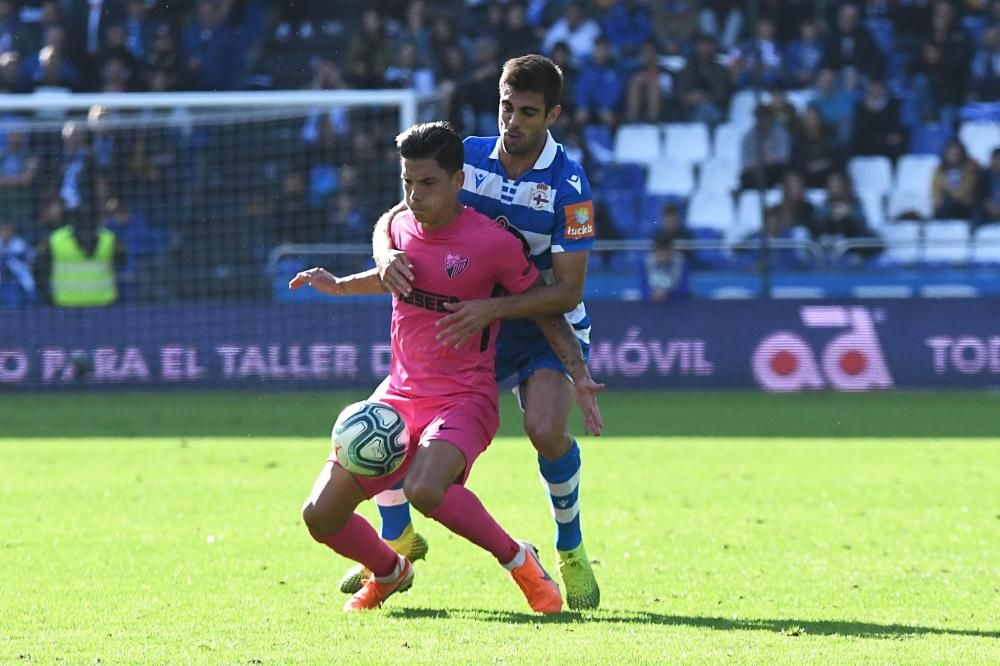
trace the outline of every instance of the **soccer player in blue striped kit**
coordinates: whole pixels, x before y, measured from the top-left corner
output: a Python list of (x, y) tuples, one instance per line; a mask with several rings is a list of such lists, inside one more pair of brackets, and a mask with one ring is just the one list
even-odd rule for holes
[[(441, 344), (460, 345), (496, 320), (504, 320), (497, 343), (496, 375), (499, 382), (516, 376), (515, 393), (524, 412), (524, 429), (538, 454), (539, 469), (550, 498), (551, 510), (557, 526), (556, 551), (570, 609), (591, 609), (600, 606), (600, 590), (584, 547), (580, 525), (580, 450), (567, 425), (574, 399), (573, 386), (564, 368), (531, 317), (564, 313), (577, 335), (585, 357), (589, 350), (590, 323), (582, 298), (588, 259), (595, 235), (594, 210), (589, 183), (581, 166), (570, 158), (548, 131), (561, 112), (562, 72), (550, 59), (537, 55), (528, 55), (506, 61), (500, 81), (499, 136), (465, 138), (465, 180), (461, 202), (498, 221), (521, 240), (526, 253), (546, 279), (548, 285), (524, 294), (449, 304), (452, 313), (439, 322)], [(412, 558), (426, 555), (426, 541), (412, 529), (409, 509), (401, 490), (390, 490), (375, 498), (382, 516), (382, 537), (394, 548)], [(384, 284), (394, 293), (408, 294), (413, 276), (405, 254), (393, 249), (387, 231), (394, 209), (381, 217), (374, 233), (374, 253)], [(352, 592), (367, 573), (355, 568), (342, 579), (341, 591)]]

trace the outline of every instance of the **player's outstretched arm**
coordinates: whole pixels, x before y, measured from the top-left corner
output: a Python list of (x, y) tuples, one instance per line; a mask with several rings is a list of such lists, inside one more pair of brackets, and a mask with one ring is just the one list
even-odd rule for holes
[(390, 231), (392, 218), (407, 208), (405, 202), (401, 202), (380, 217), (375, 226), (372, 243), (374, 259), (378, 268), (379, 275), (386, 288), (395, 296), (406, 295), (410, 293), (413, 278), (412, 265), (404, 253), (393, 247)]
[(441, 330), (436, 337), (445, 343), (460, 346), (469, 338), (477, 334), (497, 319), (525, 319), (562, 314), (573, 310), (582, 298), (589, 252), (569, 252), (552, 254), (554, 282), (528, 291), (522, 294), (444, 304), (451, 313), (436, 323)]
[(378, 270), (374, 268), (363, 272), (340, 278), (333, 275), (321, 267), (317, 267), (298, 273), (289, 283), (289, 290), (295, 290), (304, 286), (308, 286), (320, 292), (335, 296), (379, 294), (386, 291), (379, 277)]

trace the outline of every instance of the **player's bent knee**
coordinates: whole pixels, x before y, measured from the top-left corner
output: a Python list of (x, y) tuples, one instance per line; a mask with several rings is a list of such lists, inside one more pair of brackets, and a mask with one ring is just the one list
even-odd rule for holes
[(413, 507), (423, 514), (426, 515), (434, 511), (444, 500), (447, 488), (431, 482), (420, 479), (412, 479), (408, 477), (404, 485), (404, 494)]
[(336, 533), (343, 527), (346, 521), (342, 520), (335, 516), (331, 516), (319, 509), (313, 501), (307, 500), (302, 509), (302, 518), (310, 534), (314, 539), (318, 540)]
[(554, 418), (550, 415), (541, 415), (531, 418), (525, 417), (525, 431), (536, 450), (544, 457), (550, 459), (558, 458), (568, 450), (571, 444), (571, 439), (565, 424), (561, 419)]

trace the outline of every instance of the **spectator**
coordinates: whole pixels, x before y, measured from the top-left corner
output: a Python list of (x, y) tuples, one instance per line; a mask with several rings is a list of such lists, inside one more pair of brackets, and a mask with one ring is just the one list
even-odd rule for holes
[[(763, 169), (764, 187), (772, 187), (782, 180), (784, 172), (791, 158), (791, 135), (783, 124), (775, 122), (774, 113), (768, 106), (760, 105), (755, 112), (755, 124), (744, 136), (741, 149), (741, 188), (753, 188), (758, 186), (758, 168)], [(758, 151), (758, 134), (759, 132), (760, 151)]]
[(931, 23), (934, 0), (905, 0), (907, 1), (889, 3), (889, 10), (888, 14), (894, 28), (896, 46), (901, 53), (907, 56), (913, 55), (919, 47), (929, 37), (929, 27)]
[[(870, 242), (877, 241), (878, 237), (867, 225), (861, 204), (851, 189), (849, 181), (842, 172), (832, 172), (828, 178), (826, 189), (826, 200), (819, 212), (816, 225), (812, 231), (814, 240), (826, 243), (830, 243), (840, 240), (858, 240)], [(883, 247), (879, 244), (874, 247), (863, 247), (846, 254), (849, 265), (858, 265), (868, 258), (874, 257), (882, 251)]]
[(141, 62), (150, 52), (155, 34), (156, 27), (147, 17), (145, 0), (127, 0), (126, 7), (126, 15), (122, 22), (125, 35), (125, 48), (137, 62)]
[(52, 46), (45, 46), (39, 51), (32, 79), (34, 91), (70, 92), (74, 87), (76, 82), (76, 70), (71, 63), (67, 62), (62, 51)]
[(658, 123), (664, 120), (664, 101), (673, 91), (673, 78), (660, 63), (656, 40), (648, 40), (643, 46), (640, 57), (640, 68), (631, 75), (628, 85), (626, 108), (626, 118), (628, 122)]
[(615, 127), (619, 120), (619, 112), (625, 88), (625, 80), (624, 75), (612, 55), (609, 40), (601, 35), (595, 42), (591, 57), (580, 67), (576, 90), (576, 100), (575, 121), (581, 125), (596, 122)]
[(633, 0), (617, 0), (604, 12), (601, 22), (604, 32), (617, 56), (624, 65), (632, 65), (638, 60), (638, 56), (643, 44), (650, 39), (654, 38), (653, 25), (649, 10), (646, 4)]
[[(80, 65), (83, 72), (92, 71), (102, 47), (103, 38), (108, 27), (123, 18), (118, 3), (111, 0), (87, 0), (69, 3), (70, 11), (64, 24), (68, 29), (71, 38), (68, 53)], [(86, 85), (94, 82), (86, 80)]]
[(32, 153), (25, 130), (14, 125), (7, 130), (5, 138), (5, 146), (0, 153), (0, 207), (4, 220), (22, 228), (31, 220), (31, 205), (40, 165), (39, 157)]
[(992, 150), (989, 168), (983, 171), (981, 175), (978, 197), (978, 215), (977, 223), (982, 224), (1000, 222), (1000, 147)]
[(972, 59), (970, 72), (971, 80), (970, 90), (975, 101), (990, 102), (1000, 100), (1000, 38), (1000, 28), (994, 25), (986, 28), (981, 35), (980, 46)]
[(22, 23), (18, 14), (18, 8), (15, 0), (0, 0), (0, 52), (14, 51), (21, 55), (25, 55), (36, 52), (38, 47), (29, 29)]
[(32, 273), (35, 253), (30, 244), (17, 234), (15, 224), (4, 220), (0, 225), (0, 307), (17, 307), (35, 301), (35, 281)]
[(187, 66), (192, 83), (198, 90), (230, 90), (239, 86), (243, 79), (245, 63), (245, 55), (242, 47), (233, 31), (227, 23), (227, 18), (216, 0), (198, 0), (196, 18), (185, 34), (182, 43), (182, 50), (187, 62)]
[[(749, 247), (749, 253), (756, 270), (760, 268), (765, 260), (769, 262), (770, 269), (780, 271), (794, 271), (808, 268), (809, 264), (802, 250), (791, 244), (808, 239), (808, 232), (802, 228), (794, 228), (788, 225), (786, 217), (781, 214), (781, 209), (775, 206), (764, 209), (763, 229), (752, 233), (745, 238), (745, 242)], [(763, 245), (765, 230), (768, 236), (768, 241), (782, 241), (782, 247), (769, 246), (767, 254), (764, 253)]]
[(860, 22), (858, 7), (851, 3), (843, 3), (838, 10), (836, 24), (829, 34), (824, 49), (823, 66), (836, 70), (851, 68), (861, 72), (870, 77), (881, 77), (884, 73), (885, 66), (883, 53), (867, 29)]
[(368, 9), (362, 14), (360, 28), (351, 40), (348, 51), (348, 58), (350, 62), (363, 60), (370, 64), (373, 70), (383, 72), (391, 65), (390, 45), (386, 36), (383, 17), (374, 9)]
[(976, 187), (979, 181), (979, 169), (977, 164), (967, 153), (962, 143), (953, 139), (946, 146), (939, 165), (935, 170), (932, 181), (932, 196), (935, 219), (959, 219), (970, 220), (972, 216)]
[(444, 68), (444, 61), (450, 48), (454, 47), (464, 52), (457, 36), (453, 22), (450, 16), (444, 13), (440, 13), (432, 20), (430, 35), (431, 51), (436, 59), (435, 68), (440, 73)]
[(371, 228), (365, 215), (358, 203), (357, 198), (354, 193), (342, 188), (335, 197), (335, 204), (330, 218), (329, 235), (327, 242), (344, 243), (369, 243), (371, 235)]
[(538, 40), (531, 27), (527, 24), (524, 4), (513, 2), (508, 6), (501, 34), (501, 60), (505, 61), (511, 58), (534, 52), (538, 49)]
[(315, 24), (319, 19), (320, 15), (319, 8), (321, 4), (320, 0), (295, 0), (290, 2), (279, 2), (275, 3), (278, 13), (275, 31), (275, 38), (283, 42), (289, 40), (293, 34), (304, 40), (311, 39), (315, 33)]
[(878, 79), (871, 79), (866, 88), (864, 98), (856, 105), (852, 126), (852, 154), (862, 156), (883, 155), (895, 161), (905, 148), (906, 136), (902, 125), (898, 100), (890, 96), (884, 82)]
[(684, 253), (676, 251), (674, 247), (674, 237), (666, 233), (660, 233), (654, 239), (653, 250), (646, 256), (644, 285), (648, 300), (660, 303), (687, 298), (689, 294), (687, 261)]
[(0, 94), (11, 94), (25, 92), (25, 87), (22, 64), (22, 60), (20, 54), (16, 51), (11, 50), (0, 53)]
[(830, 68), (820, 69), (816, 82), (816, 90), (813, 102), (818, 108), (825, 123), (833, 129), (833, 137), (838, 145), (846, 145), (850, 142), (856, 97), (850, 89), (842, 84), (843, 77)]
[(790, 229), (801, 229), (810, 235), (816, 226), (816, 209), (805, 197), (805, 182), (801, 174), (796, 171), (790, 171), (785, 174), (783, 185), (783, 197), (777, 212), (782, 218), (782, 225)]
[(785, 81), (791, 88), (807, 88), (813, 85), (820, 70), (823, 52), (823, 46), (819, 36), (819, 31), (815, 21), (807, 20), (800, 25), (798, 38), (790, 42), (784, 52)]
[(740, 0), (703, 0), (702, 4), (703, 8), (700, 19), (701, 31), (715, 39), (726, 51), (733, 50), (743, 30), (743, 8), (744, 3)]
[(86, 158), (76, 174), (79, 188), (79, 203), (73, 210), (70, 223), (57, 229), (39, 246), (35, 269), (35, 281), (40, 286), (45, 285), (47, 293), (53, 304), (65, 307), (96, 307), (110, 305), (118, 299), (115, 271), (125, 265), (126, 257), (124, 248), (112, 232), (102, 226), (97, 201), (95, 169), (91, 160)]
[(182, 56), (178, 49), (174, 33), (168, 25), (158, 25), (155, 29), (150, 49), (145, 58), (145, 67), (150, 72), (162, 72), (170, 89), (188, 89), (190, 85), (189, 73)]
[(292, 170), (285, 174), (282, 182), (280, 195), (277, 199), (277, 206), (275, 211), (277, 243), (300, 243), (323, 242), (331, 240), (324, 237), (324, 228), (321, 209), (310, 205), (306, 177), (302, 171)]
[(931, 41), (922, 45), (916, 58), (911, 64), (910, 68), (912, 76), (911, 83), (917, 111), (921, 121), (925, 123), (938, 122), (949, 129), (953, 127), (958, 105), (961, 100), (959, 88), (962, 82), (956, 78), (952, 67), (946, 62), (940, 47)]
[(575, 103), (577, 92), (578, 68), (574, 65), (569, 47), (565, 42), (559, 42), (554, 45), (550, 58), (563, 72), (563, 84), (562, 115), (572, 117), (575, 112)]
[(119, 245), (125, 247), (125, 261), (117, 270), (117, 279), (120, 301), (124, 302), (149, 301), (149, 284), (153, 277), (150, 273), (150, 264), (167, 249), (167, 237), (162, 229), (149, 224), (143, 215), (120, 199), (112, 198), (107, 201), (104, 227), (113, 233)]
[(419, 62), (419, 57), (416, 46), (412, 43), (403, 43), (396, 53), (396, 63), (386, 69), (384, 79), (387, 86), (412, 89), (422, 95), (431, 95), (434, 91), (436, 86), (433, 71)]
[(499, 93), (497, 83), (497, 72), (501, 69), (497, 45), (491, 40), (484, 38), (477, 41), (475, 48), (475, 67), (462, 83), (460, 87), (462, 116), (463, 120), (462, 125), (466, 133), (487, 136), (497, 131), (497, 111), (499, 107)]
[(654, 26), (654, 39), (658, 39), (665, 43), (676, 44), (689, 43), (698, 31), (701, 11), (699, 0), (674, 0), (667, 2), (656, 2), (650, 3), (649, 9), (651, 13)]
[(691, 240), (691, 234), (684, 224), (682, 217), (682, 209), (678, 202), (673, 200), (666, 200), (663, 205), (657, 227), (653, 236), (666, 234), (675, 240), (680, 240), (684, 241)]
[(843, 158), (834, 138), (825, 123), (817, 105), (810, 104), (803, 115), (803, 120), (798, 132), (793, 137), (792, 164), (797, 171), (801, 173), (807, 187), (814, 188), (824, 187), (830, 172), (842, 168)]
[(62, 227), (65, 223), (65, 208), (61, 199), (57, 196), (52, 196), (44, 201), (41, 205), (34, 229), (28, 235), (33, 238), (46, 238), (56, 229)]
[(734, 85), (738, 88), (748, 87), (757, 77), (757, 55), (754, 51), (755, 44), (760, 57), (760, 81), (763, 86), (770, 87), (778, 85), (784, 79), (784, 71), (781, 50), (775, 38), (774, 23), (765, 17), (757, 22), (757, 37), (756, 44), (751, 40), (746, 42), (740, 47), (734, 51), (734, 56), (730, 62), (730, 70)]
[(575, 63), (580, 63), (586, 60), (591, 54), (595, 42), (600, 33), (600, 28), (596, 21), (585, 16), (582, 5), (578, 0), (570, 0), (565, 7), (564, 16), (553, 24), (545, 34), (542, 46), (544, 54), (550, 54), (557, 42), (567, 42)]
[(681, 71), (678, 77), (677, 88), (685, 120), (692, 122), (701, 122), (713, 127), (723, 120), (725, 112), (728, 108), (730, 92), (729, 76), (726, 68), (716, 61), (716, 48), (712, 37), (703, 34), (696, 38), (694, 56)]

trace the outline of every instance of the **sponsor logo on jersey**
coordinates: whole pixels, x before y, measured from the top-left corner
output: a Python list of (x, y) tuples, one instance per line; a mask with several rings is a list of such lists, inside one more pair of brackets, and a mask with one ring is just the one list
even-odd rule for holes
[(594, 237), (595, 233), (593, 202), (589, 200), (587, 201), (575, 203), (564, 207), (565, 225), (564, 235), (566, 239), (571, 240), (590, 238)]
[(448, 313), (448, 311), (444, 306), (445, 303), (456, 303), (460, 301), (457, 297), (438, 294), (417, 289), (414, 289), (409, 296), (401, 297), (400, 301), (414, 306), (434, 312), (443, 313)]

